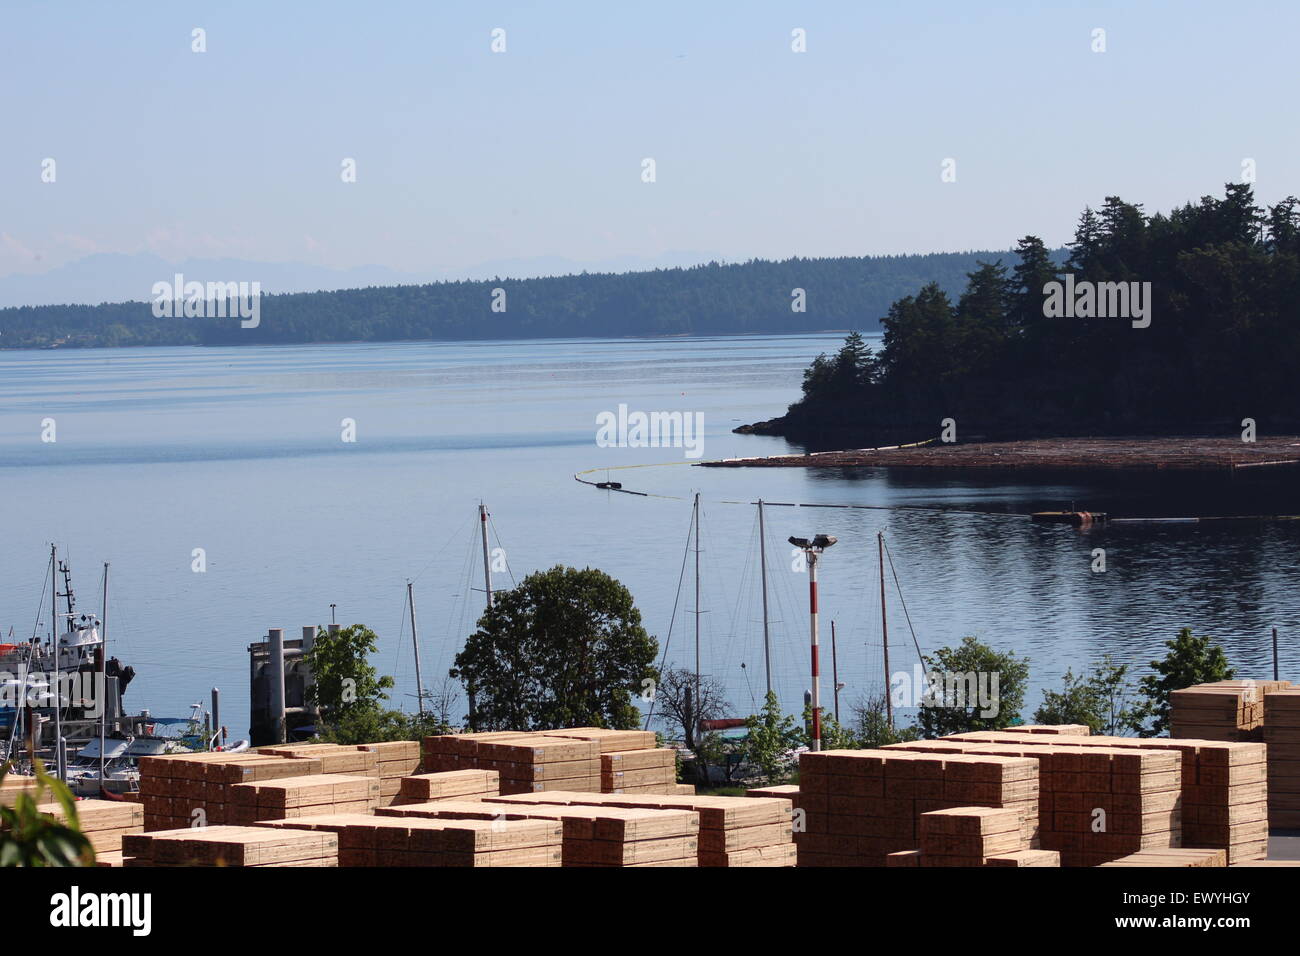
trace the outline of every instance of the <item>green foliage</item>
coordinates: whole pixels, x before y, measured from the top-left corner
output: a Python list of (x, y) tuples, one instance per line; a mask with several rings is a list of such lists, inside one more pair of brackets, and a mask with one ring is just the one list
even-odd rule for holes
[[(13, 807), (0, 805), (0, 867), (73, 867), (94, 865), (94, 852), (89, 841), (80, 831), (75, 799), (65, 784), (47, 775), (38, 760), (36, 768), (37, 787), (34, 791), (17, 793)], [(53, 816), (39, 811), (37, 806), (50, 801), (42, 796), (46, 790), (61, 809), (65, 823)], [(8, 764), (0, 765), (0, 782), (10, 768)]]
[(892, 744), (916, 740), (920, 738), (920, 734), (916, 727), (906, 727), (890, 726), (885, 698), (883, 694), (865, 696), (852, 706), (854, 722), (853, 735), (857, 741), (857, 746), (862, 749), (871, 749), (883, 747)]
[(746, 718), (747, 735), (741, 749), (746, 761), (758, 769), (763, 778), (770, 783), (779, 783), (788, 777), (792, 768), (792, 751), (802, 743), (802, 733), (792, 717), (781, 710), (776, 693), (769, 691), (760, 713)]
[(1198, 684), (1233, 679), (1235, 672), (1229, 665), (1222, 648), (1214, 644), (1209, 636), (1195, 637), (1190, 627), (1184, 627), (1175, 639), (1165, 642), (1169, 652), (1164, 659), (1151, 662), (1150, 666), (1155, 673), (1142, 677), (1138, 685), (1145, 701), (1134, 709), (1132, 723), (1142, 737), (1161, 736), (1169, 729), (1170, 693)]
[[(823, 707), (820, 720), (821, 750), (846, 749), (862, 749), (863, 745), (851, 729), (844, 727), (838, 722), (831, 711)], [(802, 715), (803, 721), (796, 729), (796, 745), (812, 747), (812, 704), (806, 704)]]
[(420, 741), (427, 736), (435, 736), (454, 732), (454, 728), (434, 714), (428, 713), (422, 716), (401, 711), (373, 707), (361, 709), (350, 709), (339, 721), (327, 725), (317, 738), (324, 741), (346, 744), (373, 743), (387, 741), (410, 740)]
[(1042, 724), (1086, 724), (1094, 734), (1119, 735), (1133, 728), (1135, 712), (1124, 705), (1129, 690), (1126, 679), (1128, 665), (1116, 665), (1107, 654), (1088, 674), (1075, 676), (1071, 670), (1066, 670), (1061, 691), (1045, 691), (1043, 703), (1034, 713), (1034, 722)]
[[(871, 375), (838, 374), (839, 360), (820, 356), (805, 373), (804, 395), (778, 424), (763, 428), (806, 443), (842, 447), (868, 444), (879, 438), (932, 435), (941, 419), (953, 416), (965, 430), (1002, 438), (1030, 434), (1129, 434), (1159, 426), (1218, 432), (1232, 420), (1228, 409), (1248, 408), (1256, 419), (1279, 429), (1300, 423), (1300, 392), (1293, 388), (1294, 369), (1300, 364), (1300, 324), (1295, 321), (1295, 304), (1300, 293), (1300, 199), (1289, 197), (1269, 208), (1256, 206), (1250, 185), (1227, 184), (1223, 198), (1206, 197), (1165, 214), (1149, 216), (1140, 207), (1113, 196), (1081, 216), (1065, 264), (1034, 235), (1020, 240), (1008, 270), (999, 262), (977, 262), (955, 304), (951, 286), (923, 282), (892, 303), (882, 319), (883, 349), (871, 362)], [(1150, 282), (1149, 327), (1136, 329), (1123, 317), (1068, 318), (1044, 316), (1044, 285), (1070, 273), (1077, 283)]]
[[(957, 648), (944, 648), (925, 658), (928, 676), (934, 683), (933, 699), (923, 701), (919, 711), (918, 728), (924, 738), (932, 738), (958, 733), (1001, 729), (1019, 722), (1029, 672), (1028, 659), (1018, 657), (1012, 652), (1000, 653), (968, 635)], [(985, 687), (992, 699), (988, 708), (980, 707), (976, 691)]]
[[(938, 253), (917, 255), (751, 261), (618, 274), (587, 274), (529, 279), (497, 279), (261, 296), (259, 327), (244, 330), (238, 321), (218, 318), (154, 318), (150, 302), (76, 306), (49, 306), (0, 309), (4, 348), (276, 344), (298, 342), (491, 339), (815, 332), (828, 328), (873, 327), (892, 301), (930, 280), (956, 291), (981, 253)], [(511, 307), (486, 324), (479, 319), (494, 287), (506, 289)], [(811, 289), (806, 312), (792, 312), (789, 289)]]
[(378, 709), (381, 701), (389, 699), (386, 691), (394, 686), (393, 677), (380, 676), (368, 660), (368, 655), (376, 651), (378, 638), (372, 630), (358, 623), (332, 634), (325, 628), (320, 628), (312, 650), (303, 657), (312, 671), (312, 684), (307, 692), (307, 701), (321, 707), (323, 720), (330, 725), (337, 725)]
[(558, 566), (529, 575), (515, 589), (499, 592), (456, 658), (452, 676), (461, 680), (475, 701), (471, 725), (477, 730), (504, 729), (534, 730), (578, 726), (596, 726), (626, 729), (638, 727), (641, 717), (632, 696), (643, 691), (643, 681), (659, 679), (654, 664), (659, 644), (645, 631), (629, 590), (602, 571)]

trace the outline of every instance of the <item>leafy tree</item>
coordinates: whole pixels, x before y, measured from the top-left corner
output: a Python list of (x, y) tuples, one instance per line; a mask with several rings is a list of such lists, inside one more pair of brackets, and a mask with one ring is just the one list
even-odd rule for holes
[[(95, 854), (87, 837), (81, 832), (74, 798), (66, 785), (46, 774), (42, 765), (37, 760), (34, 791), (17, 793), (13, 806), (0, 805), (0, 867), (72, 867), (93, 865)], [(38, 809), (45, 801), (42, 796), (48, 790), (60, 809), (64, 821)], [(0, 764), (0, 783), (11, 765)]]
[(1058, 691), (1045, 691), (1042, 705), (1035, 711), (1034, 722), (1044, 724), (1086, 724), (1094, 734), (1117, 735), (1131, 728), (1134, 718), (1133, 712), (1125, 706), (1127, 665), (1116, 665), (1107, 655), (1089, 673), (1077, 676), (1069, 669), (1064, 676), (1062, 689)]
[(747, 762), (758, 768), (763, 778), (770, 783), (777, 783), (787, 778), (791, 772), (793, 760), (792, 753), (801, 743), (802, 733), (791, 716), (782, 711), (775, 692), (768, 691), (760, 713), (746, 718), (747, 735), (742, 746), (742, 751)]
[(374, 707), (366, 709), (352, 709), (336, 722), (328, 725), (318, 736), (320, 740), (346, 744), (355, 744), (405, 740), (421, 740), (425, 737), (445, 734), (454, 732), (454, 728), (431, 712), (424, 715)]
[(306, 693), (307, 702), (321, 707), (323, 720), (328, 724), (340, 724), (360, 714), (378, 710), (381, 701), (389, 699), (386, 691), (394, 686), (393, 677), (380, 675), (368, 661), (368, 656), (377, 650), (377, 635), (364, 625), (357, 624), (332, 633), (321, 627), (311, 651), (303, 656), (312, 673), (312, 682)]
[[(1190, 626), (1181, 629), (1176, 638), (1164, 643), (1170, 652), (1161, 660), (1151, 662), (1150, 666), (1155, 673), (1142, 677), (1138, 685), (1145, 701), (1135, 708), (1132, 723), (1143, 737), (1159, 736), (1167, 731), (1169, 724), (1171, 692), (1200, 684), (1232, 679), (1235, 674), (1222, 649), (1207, 636), (1195, 637)], [(1144, 722), (1149, 719), (1151, 723), (1146, 727)]]
[(880, 748), (892, 744), (915, 740), (921, 736), (915, 727), (899, 727), (889, 725), (885, 694), (865, 695), (851, 706), (854, 722), (853, 733), (860, 747), (866, 749)]
[[(955, 648), (943, 648), (925, 658), (928, 676), (932, 681), (933, 693), (928, 694), (919, 711), (918, 727), (923, 737), (930, 738), (965, 732), (1002, 729), (1018, 722), (1029, 671), (1027, 659), (1017, 657), (1013, 652), (998, 652), (969, 635)], [(977, 697), (987, 691), (988, 708)]]
[(642, 693), (658, 676), (654, 666), (658, 642), (645, 631), (629, 590), (602, 571), (558, 566), (529, 575), (515, 588), (497, 593), (492, 606), (479, 619), (477, 629), (456, 658), (452, 675), (474, 690), (472, 725), (477, 730), (506, 729), (534, 730), (576, 726), (601, 726), (628, 730), (640, 722), (640, 711), (633, 705), (633, 695)]

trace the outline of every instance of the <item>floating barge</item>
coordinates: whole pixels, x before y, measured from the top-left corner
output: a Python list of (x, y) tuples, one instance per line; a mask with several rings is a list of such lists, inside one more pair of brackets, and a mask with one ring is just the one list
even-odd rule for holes
[(1075, 438), (959, 444), (930, 443), (919, 446), (854, 449), (768, 457), (727, 459), (697, 463), (702, 467), (925, 468), (986, 471), (1123, 471), (1235, 473), (1242, 470), (1283, 471), (1300, 466), (1300, 436), (1262, 437), (1248, 444), (1237, 437), (1160, 437)]

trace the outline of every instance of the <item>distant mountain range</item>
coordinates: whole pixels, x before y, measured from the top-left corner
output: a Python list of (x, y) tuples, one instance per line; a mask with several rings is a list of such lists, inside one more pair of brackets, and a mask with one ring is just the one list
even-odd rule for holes
[[(980, 261), (1017, 262), (1013, 250), (914, 255), (719, 262), (628, 271), (593, 272), (558, 259), (515, 260), (484, 267), (491, 277), (432, 282), (379, 267), (334, 271), (293, 264), (265, 264), (226, 260), (195, 260), (174, 264), (149, 256), (95, 256), (44, 276), (65, 272), (69, 283), (58, 294), (45, 287), (44, 298), (86, 299), (91, 290), (118, 290), (124, 301), (100, 304), (39, 304), (29, 290), (23, 306), (0, 309), (0, 348), (23, 348), (275, 344), (301, 342), (498, 339), (805, 332), (849, 328), (874, 332), (893, 302), (931, 282), (956, 295)], [(156, 316), (148, 300), (155, 282), (171, 282), (177, 272), (188, 282), (260, 282), (262, 293), (256, 322), (242, 322), (224, 302), (199, 309), (204, 317)], [(564, 273), (568, 273), (526, 278), (528, 272)]]

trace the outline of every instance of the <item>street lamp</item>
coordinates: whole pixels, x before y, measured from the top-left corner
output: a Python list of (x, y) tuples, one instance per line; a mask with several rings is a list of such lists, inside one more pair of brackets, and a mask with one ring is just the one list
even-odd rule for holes
[(838, 541), (836, 537), (818, 533), (812, 539), (792, 537), (788, 539), (791, 544), (805, 552), (809, 574), (811, 665), (812, 751), (821, 751), (820, 692), (820, 674), (818, 628), (817, 564), (819, 556)]

